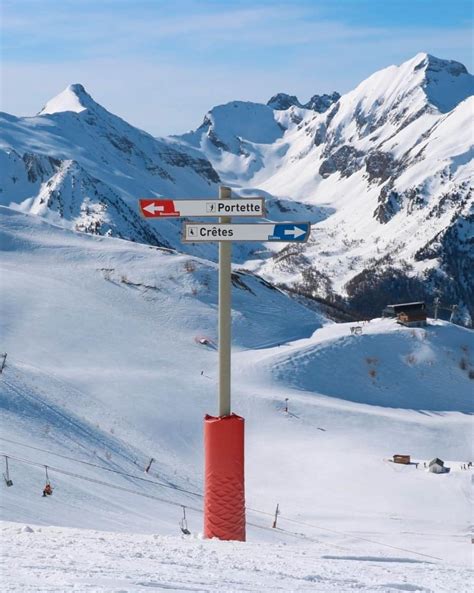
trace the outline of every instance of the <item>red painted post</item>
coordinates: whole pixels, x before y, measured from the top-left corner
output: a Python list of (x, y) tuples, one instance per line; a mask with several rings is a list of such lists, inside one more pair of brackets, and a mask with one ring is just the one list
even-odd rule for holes
[(206, 415), (204, 423), (205, 469), (204, 520), (204, 537), (209, 538), (215, 537), (224, 540), (246, 541), (245, 500), (244, 471), (244, 419), (236, 414), (231, 414), (226, 416), (216, 417)]

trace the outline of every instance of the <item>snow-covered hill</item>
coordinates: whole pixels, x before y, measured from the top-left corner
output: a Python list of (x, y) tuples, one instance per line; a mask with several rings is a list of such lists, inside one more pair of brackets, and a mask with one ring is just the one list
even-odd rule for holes
[(182, 136), (156, 139), (124, 122), (96, 103), (80, 84), (74, 84), (48, 102), (36, 117), (18, 118), (4, 113), (0, 117), (0, 202), (86, 232), (125, 238), (144, 243), (173, 247), (210, 259), (216, 259), (213, 246), (180, 246), (180, 222), (169, 220), (154, 224), (137, 217), (137, 198), (145, 196), (196, 197), (216, 195), (219, 181), (231, 185), (240, 195), (265, 195), (270, 217), (276, 221), (303, 216), (314, 224), (309, 245), (266, 248), (262, 245), (234, 247), (234, 259), (273, 281), (288, 285), (306, 295), (322, 297), (350, 307), (357, 315), (375, 316), (389, 300), (441, 297), (443, 305), (459, 305), (458, 322), (470, 325), (474, 315), (472, 153), (473, 77), (462, 64), (420, 53), (400, 66), (391, 66), (374, 74), (346, 95), (316, 95), (304, 105), (295, 97), (280, 93), (264, 104), (236, 101), (212, 108), (199, 128)]
[[(176, 536), (184, 504), (191, 533), (199, 534), (202, 523), (202, 418), (216, 408), (216, 265), (210, 262), (170, 250), (76, 232), (10, 208), (0, 208), (2, 301), (2, 349), (8, 352), (7, 366), (0, 378), (2, 418), (1, 453), (8, 456), (12, 487), (1, 486), (2, 519), (32, 525), (33, 533), (6, 526), (3, 535), (10, 551), (32, 542), (40, 524)], [(472, 397), (474, 333), (443, 322), (431, 322), (426, 330), (411, 330), (386, 320), (363, 325), (363, 336), (350, 336), (350, 324), (333, 324), (253, 275), (234, 269), (233, 300), (233, 409), (246, 418), (247, 498), (250, 542), (258, 543), (258, 554), (271, 555), (288, 543), (307, 574), (321, 574), (314, 566), (315, 553), (328, 575), (327, 590), (349, 591), (333, 572), (344, 565), (345, 578), (358, 580), (367, 591), (375, 583), (404, 583), (394, 571), (383, 581), (384, 563), (421, 561), (420, 571), (411, 573), (409, 584), (438, 583), (437, 591), (447, 591), (445, 581), (454, 574), (453, 563), (467, 564), (470, 552), (471, 472), (460, 467), (472, 458)], [(204, 563), (226, 558), (233, 547), (193, 539), (185, 543), (173, 538), (156, 541), (175, 550), (177, 566), (184, 564), (181, 554), (198, 554)], [(110, 569), (103, 558), (97, 567), (96, 543), (110, 537), (85, 533), (81, 567), (92, 561), (102, 576)], [(423, 462), (438, 455), (452, 468), (449, 474), (436, 476), (423, 469)], [(250, 586), (260, 589), (273, 581), (277, 564), (270, 564), (266, 575), (245, 573)], [(225, 569), (214, 577), (214, 590), (240, 590)], [(397, 466), (385, 460), (394, 453), (409, 453), (421, 466)], [(36, 584), (22, 570), (9, 580), (30, 591)], [(98, 591), (106, 590), (123, 577), (116, 561), (112, 582), (92, 581)], [(44, 530), (44, 538), (77, 538), (76, 532)], [(42, 498), (46, 464), (54, 490), (53, 497)], [(65, 555), (61, 556), (53, 581), (61, 590)], [(281, 510), (278, 531), (269, 528), (277, 502)], [(158, 582), (142, 576), (137, 563), (133, 578), (143, 583)], [(362, 578), (361, 562), (372, 563), (371, 576)], [(117, 536), (127, 549), (138, 536)], [(294, 582), (295, 591), (315, 582)], [(142, 472), (153, 456), (154, 462), (148, 475)], [(129, 591), (139, 591), (138, 585), (129, 582)], [(189, 582), (203, 574), (197, 568)], [(242, 561), (255, 553), (242, 551)], [(288, 568), (288, 580), (297, 575)], [(288, 397), (289, 413), (283, 411)], [(205, 336), (209, 344), (197, 343)]]

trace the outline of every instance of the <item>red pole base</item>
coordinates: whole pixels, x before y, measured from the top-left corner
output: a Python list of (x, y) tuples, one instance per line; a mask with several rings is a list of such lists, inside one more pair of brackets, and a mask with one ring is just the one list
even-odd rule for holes
[(228, 416), (216, 417), (206, 415), (204, 422), (205, 470), (204, 515), (204, 537), (209, 538), (215, 537), (223, 540), (245, 541), (246, 535), (245, 504), (244, 475), (244, 419), (238, 415), (232, 414)]

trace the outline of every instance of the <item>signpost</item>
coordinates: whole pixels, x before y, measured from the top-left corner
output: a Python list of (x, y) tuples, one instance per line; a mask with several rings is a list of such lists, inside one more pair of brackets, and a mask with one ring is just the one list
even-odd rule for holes
[(195, 217), (219, 217), (219, 222), (214, 224), (191, 222), (184, 224), (182, 241), (191, 243), (219, 242), (218, 326), (219, 382), (219, 416), (206, 415), (204, 426), (205, 460), (204, 526), (204, 535), (208, 538), (216, 537), (220, 539), (245, 541), (244, 443), (244, 419), (231, 412), (231, 255), (232, 241), (287, 242), (306, 242), (310, 234), (310, 222), (290, 222), (278, 223), (270, 222), (233, 224), (230, 217), (263, 217), (265, 213), (264, 198), (245, 198), (231, 199), (231, 189), (222, 185), (219, 189), (219, 200), (207, 199), (198, 200), (162, 199), (139, 199), (140, 213), (146, 218)]
[(191, 200), (153, 199), (142, 199), (139, 201), (141, 214), (146, 218), (181, 217), (187, 217), (191, 216), (202, 217), (234, 216), (245, 217), (260, 217), (265, 215), (264, 204), (264, 198), (258, 198), (234, 199), (229, 203), (225, 202), (222, 198), (218, 200), (212, 199)]

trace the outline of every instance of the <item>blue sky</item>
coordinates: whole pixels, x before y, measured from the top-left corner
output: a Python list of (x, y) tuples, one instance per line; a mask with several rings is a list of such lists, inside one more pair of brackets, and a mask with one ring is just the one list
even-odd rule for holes
[(260, 0), (2, 0), (2, 41), (1, 110), (20, 115), (35, 114), (46, 101), (72, 82), (81, 82), (98, 102), (134, 124), (154, 134), (179, 133), (198, 126), (205, 112), (214, 105), (234, 99), (265, 101), (278, 91), (296, 94), (304, 102), (313, 94), (333, 91), (346, 92), (377, 69), (402, 62), (421, 51), (463, 62), (472, 72), (473, 64), (472, 20), (474, 2), (463, 0), (298, 0), (282, 2)]

